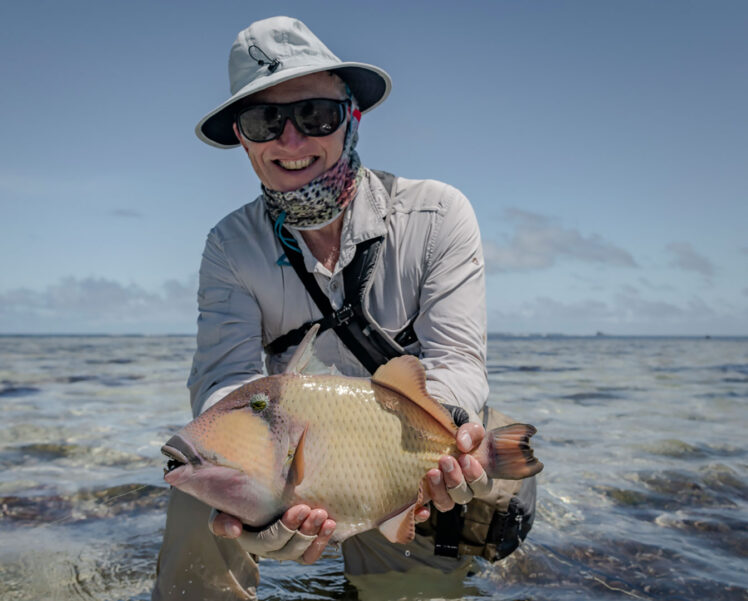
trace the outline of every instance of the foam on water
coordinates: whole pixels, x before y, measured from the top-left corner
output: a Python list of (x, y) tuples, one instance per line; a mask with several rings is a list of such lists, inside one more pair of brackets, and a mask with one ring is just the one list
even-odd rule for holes
[[(533, 446), (546, 467), (539, 477), (538, 515), (527, 542), (515, 553), (494, 566), (480, 560), (453, 598), (517, 600), (522, 599), (746, 599), (748, 595), (748, 485), (746, 480), (748, 409), (748, 339), (596, 338), (492, 338), (489, 343), (490, 404), (518, 419), (538, 426)], [(162, 532), (167, 491), (162, 479), (161, 444), (190, 418), (185, 381), (194, 345), (190, 337), (0, 337), (0, 575), (4, 600), (149, 599)], [(265, 599), (353, 599), (356, 593), (343, 577), (340, 554), (331, 548), (314, 567), (263, 560), (260, 596)], [(408, 598), (431, 598), (413, 591)]]

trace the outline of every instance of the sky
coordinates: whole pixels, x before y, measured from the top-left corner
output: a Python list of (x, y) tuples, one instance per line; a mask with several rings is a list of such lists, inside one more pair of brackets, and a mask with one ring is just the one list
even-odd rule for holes
[(259, 184), (244, 153), (205, 146), (193, 133), (197, 120), (228, 98), (227, 53), (237, 33), (255, 20), (280, 14), (301, 18), (341, 59), (372, 63), (390, 72), (394, 85), (388, 100), (362, 118), (358, 151), (365, 165), (407, 177), (440, 179), (460, 189), (470, 199), (479, 221), (485, 254), (489, 332), (512, 334), (748, 335), (748, 2), (714, 0), (469, 1), (289, 2), (133, 0), (126, 2), (28, 0), (0, 3), (0, 333), (193, 334), (196, 330), (197, 272), (207, 231), (226, 214), (257, 197)]

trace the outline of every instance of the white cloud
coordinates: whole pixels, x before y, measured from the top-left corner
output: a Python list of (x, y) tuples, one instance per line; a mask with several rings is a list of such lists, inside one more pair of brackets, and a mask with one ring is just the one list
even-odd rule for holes
[(721, 304), (716, 308), (697, 296), (678, 302), (673, 302), (647, 297), (631, 286), (624, 286), (611, 298), (606, 300), (586, 299), (565, 302), (544, 296), (538, 297), (518, 305), (489, 309), (489, 330), (494, 332), (519, 333), (557, 333), (583, 335), (591, 335), (599, 331), (610, 334), (633, 335), (748, 335), (748, 311), (747, 306), (728, 308)]
[(196, 300), (197, 281), (195, 276), (183, 282), (172, 279), (165, 281), (157, 291), (151, 291), (135, 284), (124, 285), (116, 281), (104, 278), (84, 278), (66, 277), (42, 290), (20, 288), (0, 293), (0, 332), (7, 333), (180, 333), (193, 331), (197, 313)]
[(540, 270), (551, 267), (561, 260), (572, 259), (584, 262), (626, 267), (636, 267), (636, 262), (628, 252), (611, 244), (596, 234), (585, 236), (575, 229), (565, 228), (555, 223), (549, 218), (533, 213), (516, 209), (509, 209), (505, 215), (516, 227), (508, 246), (501, 246), (491, 241), (483, 241), (487, 272)]
[(109, 212), (109, 214), (116, 217), (127, 218), (142, 218), (143, 214), (138, 211), (131, 209), (125, 209), (119, 208), (121, 209), (115, 209)]
[(667, 245), (667, 249), (673, 257), (670, 264), (672, 266), (683, 270), (696, 272), (707, 278), (711, 278), (714, 274), (715, 269), (710, 260), (704, 256), (696, 252), (689, 242), (674, 242)]
[(644, 277), (640, 277), (638, 280), (641, 285), (650, 290), (662, 292), (663, 291), (672, 291), (674, 290), (673, 286), (666, 284), (657, 284), (652, 282), (648, 279)]

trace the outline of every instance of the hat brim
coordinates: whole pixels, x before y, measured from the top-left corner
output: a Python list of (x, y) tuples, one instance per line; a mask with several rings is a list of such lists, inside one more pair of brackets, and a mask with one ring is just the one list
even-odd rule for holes
[(206, 143), (219, 148), (232, 148), (239, 145), (233, 130), (235, 104), (243, 99), (255, 93), (291, 79), (319, 72), (329, 71), (334, 72), (343, 79), (350, 88), (358, 103), (362, 113), (373, 109), (386, 99), (391, 89), (391, 79), (385, 71), (372, 65), (354, 62), (342, 62), (320, 67), (301, 67), (294, 69), (288, 69), (266, 76), (260, 81), (256, 80), (241, 89), (222, 104), (205, 116), (195, 127), (196, 136)]

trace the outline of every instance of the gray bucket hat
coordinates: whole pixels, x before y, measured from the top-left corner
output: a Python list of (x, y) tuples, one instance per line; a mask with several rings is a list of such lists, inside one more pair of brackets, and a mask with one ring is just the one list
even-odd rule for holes
[(336, 56), (299, 20), (281, 16), (258, 21), (239, 33), (231, 49), (229, 60), (229, 72), (231, 97), (204, 117), (196, 127), (196, 135), (207, 144), (222, 148), (239, 146), (232, 128), (236, 103), (255, 93), (285, 81), (321, 71), (333, 71), (346, 82), (356, 99), (362, 113), (374, 108), (386, 98), (391, 88), (391, 79), (385, 71), (374, 66), (356, 62), (343, 62)]

